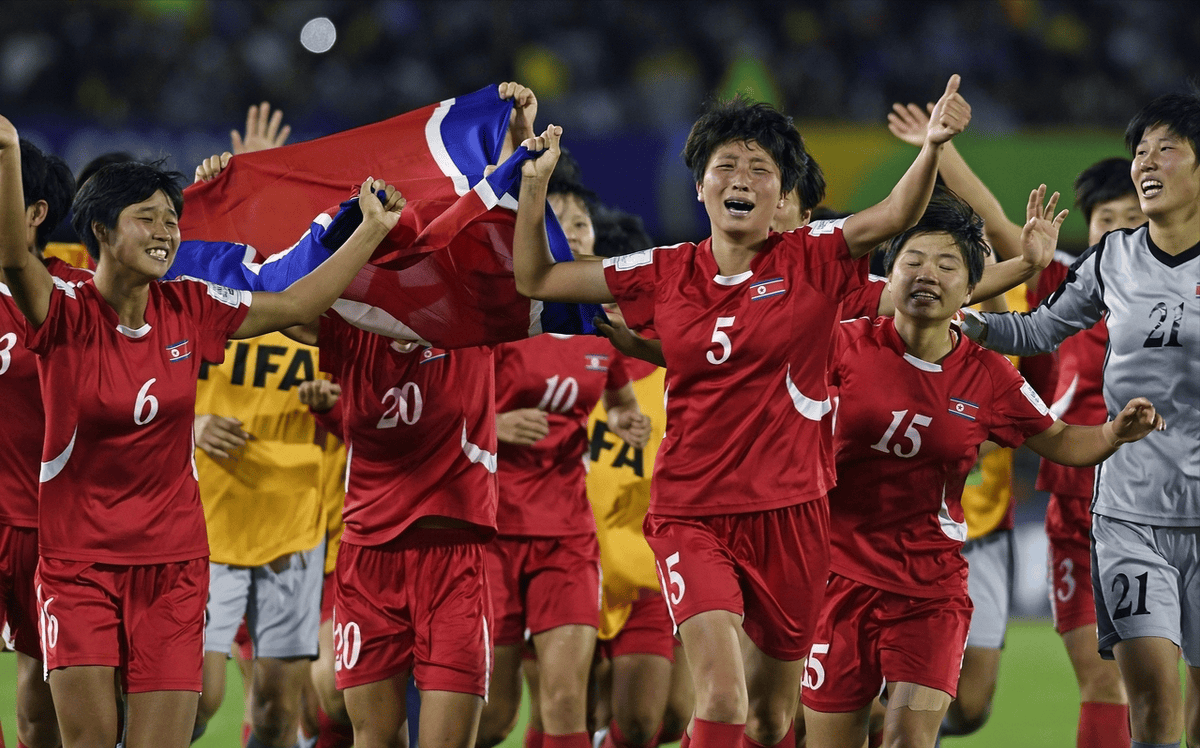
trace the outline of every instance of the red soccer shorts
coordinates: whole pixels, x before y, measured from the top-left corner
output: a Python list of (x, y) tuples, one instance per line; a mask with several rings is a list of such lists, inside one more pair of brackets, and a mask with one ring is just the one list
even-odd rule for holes
[(598, 628), (600, 605), (600, 561), (598, 540), (594, 533), (551, 538), (533, 537), (497, 537), (487, 547), (488, 571), (496, 620), (494, 639), (496, 646), (518, 644), (525, 640), (526, 630), (531, 635), (566, 625), (584, 625)]
[(823, 498), (771, 511), (701, 517), (671, 517), (648, 514), (644, 523), (645, 536), (655, 555), (662, 589), (676, 627), (697, 614), (722, 609), (743, 616), (743, 627), (750, 640), (770, 657), (791, 662), (807, 656), (829, 573), (829, 512), (827, 499)]
[(1046, 526), (1049, 542), (1047, 576), (1055, 630), (1061, 634), (1086, 625), (1095, 625), (1097, 620), (1091, 578), (1090, 532), (1091, 527), (1090, 498), (1056, 494), (1051, 494), (1047, 511)]
[(40, 613), (41, 632), (46, 672), (65, 667), (90, 665), (121, 668), (125, 691), (131, 693), (170, 690), (200, 691), (205, 610), (209, 581), (208, 558), (151, 565), (115, 565), (42, 558), (36, 576), (36, 592)]
[(343, 541), (335, 570), (333, 646), (337, 689), (344, 689), (385, 680), (399, 673), (411, 671), (420, 690), (438, 690), (486, 696), (492, 661), (490, 626), (491, 610), (484, 550), (477, 534), (466, 530), (441, 530), (417, 529), (380, 546), (359, 546)]
[(334, 592), (336, 585), (336, 575), (333, 571), (324, 575), (323, 588), (321, 602), (321, 607), (320, 620), (322, 625), (326, 622), (332, 620), (334, 613)]
[(675, 644), (674, 629), (665, 600), (659, 592), (645, 594), (632, 604), (632, 611), (625, 624), (613, 639), (598, 641), (598, 649), (604, 658), (611, 659), (624, 655), (641, 654), (657, 655), (673, 662)]
[(38, 632), (38, 617), (34, 578), (38, 560), (38, 529), (4, 525), (0, 525), (0, 606), (0, 616), (8, 625), (7, 642), (9, 648), (41, 661), (42, 656)]
[(952, 597), (918, 598), (886, 591), (831, 573), (812, 649), (805, 668), (802, 696), (804, 706), (822, 712), (844, 712), (858, 710), (878, 696), (885, 680), (891, 683), (906, 682), (941, 690), (955, 697), (972, 610), (969, 596), (964, 593)]

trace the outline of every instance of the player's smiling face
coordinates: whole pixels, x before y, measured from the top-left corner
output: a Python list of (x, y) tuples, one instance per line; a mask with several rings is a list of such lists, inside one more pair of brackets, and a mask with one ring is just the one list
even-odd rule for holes
[(1189, 141), (1173, 132), (1165, 125), (1157, 125), (1146, 130), (1136, 148), (1131, 169), (1131, 175), (1137, 191), (1141, 208), (1146, 217), (1161, 219), (1178, 209), (1194, 211), (1200, 198), (1200, 172), (1197, 168), (1197, 157)]
[(160, 190), (144, 201), (127, 206), (119, 215), (115, 229), (107, 233), (106, 240), (101, 242), (101, 258), (107, 252), (121, 265), (131, 270), (155, 279), (162, 277), (170, 267), (180, 243), (180, 233), (177, 214), (169, 198)]
[(723, 144), (714, 151), (704, 172), (703, 180), (697, 187), (698, 199), (704, 204), (714, 232), (720, 231), (732, 235), (745, 235), (765, 237), (782, 200), (780, 169), (770, 154), (753, 141), (738, 140)]
[(950, 234), (940, 233), (919, 234), (909, 239), (897, 255), (888, 278), (888, 287), (893, 299), (897, 314), (930, 321), (949, 320), (969, 298), (968, 270), (961, 251)]

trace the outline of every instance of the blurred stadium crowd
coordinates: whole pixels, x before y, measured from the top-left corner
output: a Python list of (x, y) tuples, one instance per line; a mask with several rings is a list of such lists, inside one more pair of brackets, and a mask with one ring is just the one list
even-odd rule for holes
[[(1190, 71), (1200, 69), (1200, 15), (1188, 0), (970, 0), (966, 2), (887, 2), (883, 0), (712, 2), (601, 0), (415, 0), (243, 2), (228, 0), (20, 0), (7, 2), (0, 37), (0, 105), (5, 111), (91, 121), (110, 127), (149, 122), (175, 127), (237, 122), (248, 104), (265, 98), (284, 110), (299, 128), (326, 131), (369, 122), (502, 79), (519, 79), (538, 91), (547, 121), (568, 121), (595, 134), (689, 122), (706, 94), (748, 85), (798, 118), (878, 122), (892, 101), (926, 97), (927, 82), (958, 71), (970, 82), (976, 125), (991, 132), (1041, 125), (1121, 127), (1141, 101), (1178, 86)], [(306, 21), (328, 16), (338, 35), (330, 51), (315, 55), (296, 42)]]

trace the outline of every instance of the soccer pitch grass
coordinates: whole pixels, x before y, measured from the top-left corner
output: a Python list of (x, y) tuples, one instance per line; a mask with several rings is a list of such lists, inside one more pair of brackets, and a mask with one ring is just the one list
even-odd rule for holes
[[(1008, 642), (1003, 658), (992, 718), (975, 736), (943, 739), (944, 748), (988, 748), (1017, 745), (1027, 748), (1070, 748), (1074, 746), (1078, 709), (1077, 689), (1064, 648), (1049, 622), (1014, 622), (1009, 626)], [(204, 735), (196, 744), (197, 748), (235, 748), (240, 745), (243, 698), (240, 677), (231, 661), (224, 703)], [(16, 745), (15, 710), (15, 655), (0, 656), (0, 720), (8, 745)], [(523, 705), (521, 718), (516, 729), (502, 745), (506, 748), (519, 748), (522, 744), (527, 711)]]

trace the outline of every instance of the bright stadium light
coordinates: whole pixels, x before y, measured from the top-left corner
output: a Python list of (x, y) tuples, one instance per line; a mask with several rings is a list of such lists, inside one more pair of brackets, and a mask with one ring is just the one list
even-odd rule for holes
[(333, 23), (328, 17), (318, 17), (307, 22), (301, 30), (300, 39), (302, 46), (309, 51), (318, 54), (326, 52), (331, 49), (336, 40), (337, 33)]

